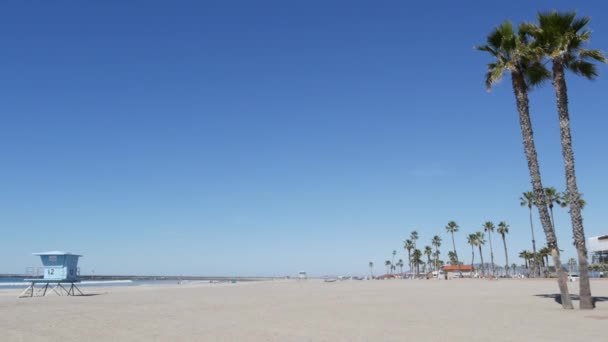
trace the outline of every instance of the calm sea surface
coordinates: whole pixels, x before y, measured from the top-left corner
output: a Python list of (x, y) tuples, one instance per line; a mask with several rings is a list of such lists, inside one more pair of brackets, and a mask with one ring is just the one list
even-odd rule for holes
[[(85, 280), (79, 283), (79, 286), (126, 286), (159, 285), (173, 285), (178, 284), (178, 280)], [(7, 288), (17, 288), (26, 287), (30, 284), (23, 279), (25, 278), (0, 278), (0, 289)], [(203, 280), (192, 280), (190, 281), (181, 281), (185, 284), (199, 284), (208, 283), (211, 281)]]

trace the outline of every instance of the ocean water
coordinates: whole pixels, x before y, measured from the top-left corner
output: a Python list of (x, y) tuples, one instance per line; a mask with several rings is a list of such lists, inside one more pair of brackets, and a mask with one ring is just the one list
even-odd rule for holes
[[(178, 284), (178, 280), (84, 280), (77, 284), (80, 286), (143, 286), (168, 285), (173, 285)], [(24, 281), (24, 278), (10, 278), (0, 278), (0, 289), (13, 288), (24, 288), (26, 287), (31, 283)], [(193, 280), (191, 281), (182, 281), (183, 284), (199, 284), (210, 283), (210, 281), (204, 280)]]

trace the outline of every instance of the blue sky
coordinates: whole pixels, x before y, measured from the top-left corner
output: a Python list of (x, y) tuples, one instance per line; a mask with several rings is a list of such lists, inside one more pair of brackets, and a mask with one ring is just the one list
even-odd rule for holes
[[(19, 272), (40, 262), (30, 252), (58, 249), (83, 253), (82, 273), (206, 275), (283, 275), (305, 270), (314, 275), (366, 273), (368, 260), (380, 266), (396, 249), (404, 259), (403, 241), (414, 228), (420, 233), (419, 245), (428, 244), (435, 233), (444, 237), (442, 256), (446, 257), (450, 239), (443, 228), (450, 219), (459, 222), (458, 252), (466, 261), (471, 257), (465, 236), (480, 229), (485, 220), (507, 220), (512, 227), (508, 239), (511, 262), (522, 249), (531, 249), (527, 210), (519, 206), (518, 195), (530, 185), (509, 77), (488, 94), (482, 82), (488, 57), (472, 49), (502, 20), (533, 20), (537, 10), (574, 9), (592, 17), (593, 47), (608, 49), (608, 7), (598, 2), (511, 1), (499, 9), (493, 2), (315, 1), (164, 1), (113, 1), (77, 3), (64, 1), (11, 1), (0, 4), (0, 85), (2, 122), (0, 126), (0, 232), (0, 272)], [(606, 149), (607, 67), (601, 66), (602, 78), (591, 83), (569, 76), (568, 80), (579, 185), (588, 203), (583, 216), (588, 237), (608, 232), (602, 212), (608, 204)], [(545, 186), (565, 188), (554, 97), (550, 84), (531, 93), (531, 109)], [(558, 237), (566, 259), (574, 255), (567, 212), (556, 212)], [(499, 238), (494, 237), (496, 263), (505, 263)], [(545, 243), (540, 226), (535, 219), (538, 244)]]

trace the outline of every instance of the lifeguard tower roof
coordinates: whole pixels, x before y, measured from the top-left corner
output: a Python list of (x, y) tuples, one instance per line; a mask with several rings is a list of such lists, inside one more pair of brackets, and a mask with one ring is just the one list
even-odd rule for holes
[(78, 255), (70, 252), (58, 251), (47, 251), (49, 252), (45, 252), (33, 253), (33, 255), (39, 255), (37, 256), (48, 255), (71, 255), (75, 256), (82, 257), (82, 255)]

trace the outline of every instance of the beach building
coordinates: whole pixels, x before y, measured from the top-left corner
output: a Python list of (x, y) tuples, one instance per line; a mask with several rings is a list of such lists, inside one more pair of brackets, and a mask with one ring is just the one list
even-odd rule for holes
[(462, 275), (462, 277), (470, 277), (471, 273), (474, 270), (471, 265), (447, 265), (442, 267), (442, 270), (444, 274), (444, 278), (447, 280), (458, 278)]
[[(69, 295), (75, 295), (77, 290), (82, 296), (82, 293), (75, 284), (80, 281), (79, 277), (78, 260), (81, 256), (73, 253), (58, 251), (52, 251), (50, 252), (34, 253), (34, 255), (40, 256), (44, 270), (42, 279), (38, 278), (28, 279), (24, 279), (31, 284), (23, 291), (19, 297), (33, 297), (35, 294), (35, 284), (41, 284), (45, 287), (42, 288), (42, 296), (46, 295), (50, 284), (57, 284), (49, 290), (61, 296), (63, 292)], [(68, 290), (61, 284), (69, 284)]]
[(34, 253), (34, 255), (40, 256), (44, 269), (44, 280), (56, 281), (75, 282), (79, 281), (78, 260), (81, 255), (77, 255), (69, 252), (52, 251), (50, 252)]
[(598, 236), (589, 238), (588, 241), (589, 252), (591, 253), (591, 264), (608, 264), (608, 235)]

